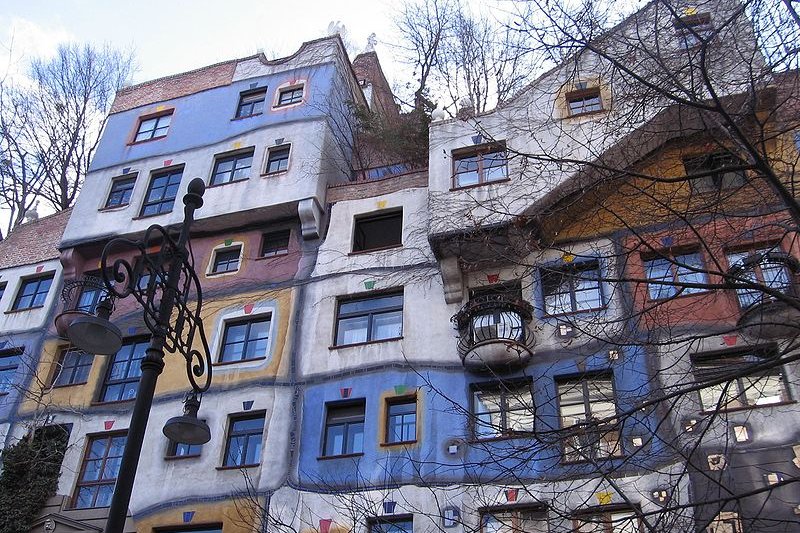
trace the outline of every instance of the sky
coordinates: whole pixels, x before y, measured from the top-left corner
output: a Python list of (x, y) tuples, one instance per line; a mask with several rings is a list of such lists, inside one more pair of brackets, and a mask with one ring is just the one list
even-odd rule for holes
[(50, 56), (62, 41), (88, 42), (98, 45), (108, 43), (117, 48), (132, 49), (135, 53), (138, 69), (132, 81), (139, 82), (189, 70), (229, 59), (251, 55), (261, 50), (273, 57), (292, 54), (303, 42), (327, 35), (328, 24), (337, 21), (344, 25), (355, 53), (363, 52), (369, 35), (374, 32), (378, 41), (376, 49), (390, 83), (406, 81), (398, 78), (398, 66), (392, 60), (394, 53), (388, 43), (396, 42), (391, 18), (397, 3), (390, 0), (307, 0), (303, 2), (222, 0), (132, 0), (0, 0), (0, 73), (21, 71), (31, 56)]

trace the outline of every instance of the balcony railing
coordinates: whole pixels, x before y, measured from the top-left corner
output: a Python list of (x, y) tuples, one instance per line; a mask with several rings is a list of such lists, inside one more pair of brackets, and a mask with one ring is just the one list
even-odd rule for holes
[[(794, 288), (794, 277), (800, 270), (800, 262), (788, 254), (780, 252), (760, 251), (744, 257), (729, 269), (728, 274), (734, 279), (728, 280), (735, 289), (742, 312), (738, 325), (747, 336), (770, 339), (786, 338), (800, 333), (800, 301), (796, 296)], [(750, 285), (746, 282), (783, 294), (786, 298), (781, 298)]]
[(465, 367), (475, 369), (491, 369), (521, 365), (526, 363), (533, 354), (534, 338), (529, 328), (529, 324), (532, 318), (532, 306), (523, 300), (500, 294), (476, 296), (458, 313), (452, 319), (459, 331), (458, 351)]
[(67, 338), (66, 332), (68, 327), (75, 318), (94, 314), (97, 306), (104, 298), (113, 300), (113, 296), (107, 290), (102, 279), (94, 276), (83, 276), (77, 279), (65, 281), (61, 296), (64, 305), (63, 310), (56, 318), (55, 322), (57, 331), (62, 338)]

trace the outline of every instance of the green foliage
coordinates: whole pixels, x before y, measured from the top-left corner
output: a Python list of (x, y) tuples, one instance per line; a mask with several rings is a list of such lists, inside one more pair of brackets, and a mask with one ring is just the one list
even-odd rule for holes
[(368, 109), (359, 106), (355, 111), (359, 123), (360, 135), (369, 150), (374, 151), (387, 161), (392, 162), (404, 162), (422, 166), (427, 165), (429, 139), (428, 135), (430, 119), (424, 112), (415, 110), (397, 117), (387, 118), (377, 113), (373, 113)]
[(3, 470), (0, 476), (0, 533), (21, 533), (29, 530), (31, 524), (46, 503), (47, 499), (55, 494), (57, 487), (60, 470), (68, 439), (68, 432), (63, 426), (47, 426), (34, 432), (33, 437), (27, 437), (12, 445), (5, 448), (2, 453)]

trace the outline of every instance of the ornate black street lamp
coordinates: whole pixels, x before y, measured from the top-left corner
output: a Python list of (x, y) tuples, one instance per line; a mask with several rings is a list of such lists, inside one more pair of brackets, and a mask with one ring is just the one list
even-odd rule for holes
[[(101, 259), (103, 281), (108, 297), (98, 305), (97, 315), (77, 312), (78, 316), (71, 316), (65, 330), (72, 344), (88, 353), (115, 354), (121, 346), (121, 333), (108, 319), (113, 309), (113, 300), (133, 296), (143, 308), (144, 323), (153, 336), (140, 365), (142, 370), (125, 446), (109, 513), (106, 533), (123, 533), (134, 481), (157, 380), (164, 367), (164, 352), (179, 353), (185, 358), (187, 374), (193, 390), (186, 397), (184, 415), (169, 419), (163, 433), (173, 440), (189, 444), (204, 444), (210, 440), (210, 430), (205, 423), (197, 419), (201, 396), (209, 387), (211, 380), (211, 360), (201, 317), (202, 295), (200, 283), (193, 267), (193, 259), (187, 248), (194, 211), (203, 205), (204, 181), (198, 178), (189, 183), (187, 194), (183, 198), (185, 218), (179, 236), (176, 241), (163, 226), (151, 225), (141, 240), (114, 238), (104, 248)], [(109, 257), (126, 248), (140, 252), (133, 260), (115, 259), (112, 268), (108, 266)], [(203, 353), (193, 347), (196, 336), (201, 340)], [(150, 251), (155, 245), (157, 252)]]

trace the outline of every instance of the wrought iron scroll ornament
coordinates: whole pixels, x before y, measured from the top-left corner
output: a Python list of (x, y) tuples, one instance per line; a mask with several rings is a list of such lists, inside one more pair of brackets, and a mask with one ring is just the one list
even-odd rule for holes
[[(103, 251), (101, 259), (101, 270), (106, 288), (115, 298), (123, 299), (132, 295), (143, 308), (143, 317), (146, 325), (154, 335), (161, 335), (165, 338), (164, 349), (171, 353), (180, 353), (186, 361), (187, 376), (194, 390), (199, 393), (205, 392), (210, 386), (212, 370), (210, 352), (201, 317), (202, 303), (202, 291), (199, 280), (193, 268), (193, 259), (184, 246), (180, 245), (161, 225), (151, 225), (140, 241), (117, 237), (108, 242)], [(109, 257), (132, 248), (138, 252), (132, 263), (125, 259), (117, 258), (109, 269)], [(200, 339), (202, 352), (194, 348), (195, 337)]]

